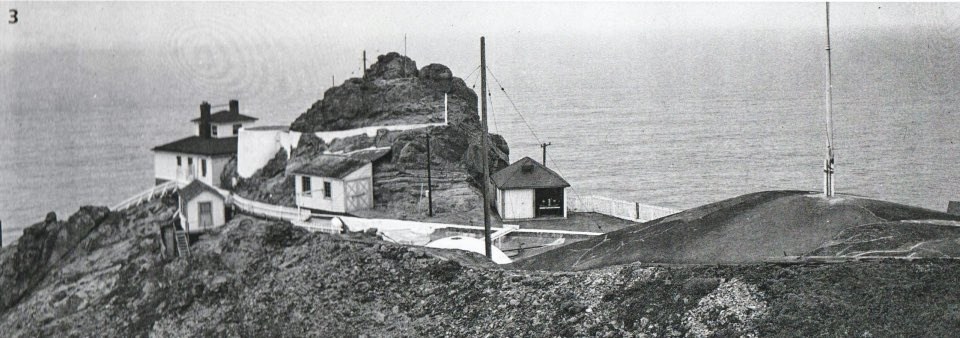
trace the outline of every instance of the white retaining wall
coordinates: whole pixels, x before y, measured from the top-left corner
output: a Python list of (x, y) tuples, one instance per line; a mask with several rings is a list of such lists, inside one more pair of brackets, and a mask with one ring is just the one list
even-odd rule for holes
[(281, 128), (254, 128), (250, 129), (244, 128), (240, 130), (238, 138), (238, 156), (237, 171), (241, 178), (248, 178), (261, 168), (276, 155), (277, 151), (284, 148), (289, 158), (293, 147), (297, 146), (301, 133), (291, 131)]
[(579, 212), (593, 212), (616, 217), (623, 219), (641, 222), (645, 222), (673, 214), (679, 212), (678, 210), (626, 201), (591, 195), (592, 196), (582, 196), (574, 198), (569, 207), (570, 211)]
[[(237, 166), (238, 174), (243, 178), (248, 178), (265, 165), (276, 153), (281, 148), (285, 149), (289, 158), (292, 148), (297, 147), (302, 133), (288, 130), (281, 127), (258, 127), (248, 129), (244, 128), (240, 130), (238, 142), (238, 162)], [(334, 139), (345, 138), (364, 134), (370, 137), (376, 136), (378, 130), (384, 129), (392, 131), (399, 131), (425, 128), (433, 126), (444, 126), (447, 122), (437, 123), (365, 127), (353, 129), (336, 131), (324, 131), (313, 133), (329, 145)]]

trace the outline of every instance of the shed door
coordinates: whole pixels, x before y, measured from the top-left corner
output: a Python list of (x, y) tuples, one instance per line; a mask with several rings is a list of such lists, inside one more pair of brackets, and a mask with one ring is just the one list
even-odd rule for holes
[(369, 178), (362, 178), (345, 182), (346, 188), (346, 211), (348, 212), (372, 208), (368, 194), (371, 194), (372, 189)]
[(212, 207), (211, 202), (198, 202), (199, 219), (199, 223), (200, 228), (205, 228), (213, 226), (213, 222)]

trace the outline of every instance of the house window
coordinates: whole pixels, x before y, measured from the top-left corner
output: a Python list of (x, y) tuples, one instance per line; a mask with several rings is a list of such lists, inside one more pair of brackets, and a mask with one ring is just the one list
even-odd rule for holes
[(188, 157), (187, 160), (187, 162), (188, 166), (192, 166), (193, 165), (193, 161), (192, 157)]
[(216, 125), (212, 125), (211, 128), (211, 133), (214, 137), (218, 136), (218, 129)]
[(234, 124), (233, 127), (233, 135), (238, 135), (239, 130), (242, 126), (242, 124)]
[(331, 183), (327, 181), (326, 180), (323, 184), (324, 198), (331, 199), (332, 197), (331, 187)]
[(301, 179), (301, 188), (302, 194), (306, 196), (310, 196), (311, 194), (311, 182), (310, 177), (304, 175)]
[(181, 165), (182, 161), (181, 156), (176, 156), (176, 164), (179, 168)]
[(201, 177), (206, 177), (207, 175), (207, 170), (206, 161), (205, 159), (201, 159), (200, 161), (201, 167)]

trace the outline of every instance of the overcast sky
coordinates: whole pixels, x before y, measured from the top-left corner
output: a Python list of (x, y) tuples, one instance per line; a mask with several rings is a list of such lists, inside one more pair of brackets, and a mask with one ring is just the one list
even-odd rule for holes
[[(405, 33), (426, 39), (436, 36), (487, 36), (552, 34), (578, 36), (598, 36), (669, 30), (675, 31), (731, 29), (823, 29), (823, 3), (464, 3), (189, 3), (35, 3), (3, 2), (0, 6), (18, 9), (19, 24), (3, 24), (0, 30), (3, 50), (55, 47), (105, 48), (168, 48), (193, 40), (233, 39), (236, 44), (290, 43), (356, 43)], [(960, 5), (953, 3), (833, 3), (831, 23), (839, 28), (844, 26), (868, 29), (901, 25), (940, 25), (955, 28), (960, 19)]]

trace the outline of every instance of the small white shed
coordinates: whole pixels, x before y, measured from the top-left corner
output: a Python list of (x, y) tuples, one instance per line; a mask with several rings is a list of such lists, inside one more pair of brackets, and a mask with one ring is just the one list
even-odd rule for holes
[(560, 175), (532, 159), (528, 157), (524, 158), (495, 173), (492, 178), (497, 189), (497, 200), (496, 204), (502, 218), (506, 220), (516, 220), (555, 217), (567, 217), (565, 188), (571, 186)]
[(323, 212), (344, 214), (354, 211), (372, 208), (374, 204), (372, 162), (368, 160), (340, 155), (321, 155), (308, 164), (292, 171), (295, 176), (296, 205), (300, 208)]
[(193, 180), (192, 182), (179, 190), (180, 219), (181, 225), (186, 232), (191, 234), (200, 233), (210, 229), (222, 226), (226, 223), (226, 219), (225, 198), (219, 191), (199, 180)]

